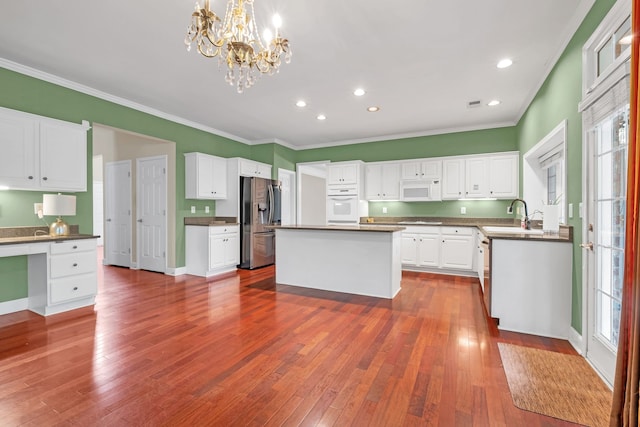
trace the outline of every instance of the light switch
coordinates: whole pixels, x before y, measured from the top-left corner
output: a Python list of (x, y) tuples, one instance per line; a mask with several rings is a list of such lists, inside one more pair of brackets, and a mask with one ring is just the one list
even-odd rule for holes
[(460, 213), (463, 215), (467, 214), (466, 213), (466, 206), (465, 208), (464, 206), (460, 208)]
[(205, 206), (205, 213), (209, 213), (210, 211), (209, 206)]
[(195, 206), (191, 206), (191, 213), (196, 213), (196, 208)]
[(573, 203), (569, 203), (568, 206), (568, 216), (569, 218), (573, 218), (574, 215), (573, 210)]
[(388, 213), (388, 211), (387, 207), (382, 207), (382, 213), (384, 214)]
[(583, 218), (584, 214), (584, 211), (583, 204), (581, 201), (579, 204), (579, 218)]

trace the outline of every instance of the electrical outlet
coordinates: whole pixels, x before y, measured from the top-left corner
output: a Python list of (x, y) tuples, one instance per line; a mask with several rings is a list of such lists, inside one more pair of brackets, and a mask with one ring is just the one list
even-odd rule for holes
[(210, 211), (209, 206), (205, 206), (205, 213), (209, 213)]
[(513, 210), (512, 206), (508, 206), (507, 209), (507, 214), (513, 214)]
[(192, 215), (194, 213), (196, 213), (196, 208), (195, 206), (191, 206), (191, 211)]
[(464, 206), (460, 208), (460, 213), (463, 215), (467, 214), (466, 213), (466, 206), (465, 208)]
[(382, 213), (384, 214), (388, 213), (388, 211), (387, 207), (382, 207)]
[(43, 203), (34, 203), (34, 214), (40, 214), (43, 209)]
[(573, 203), (569, 203), (568, 206), (568, 216), (569, 218), (573, 218), (574, 214), (574, 208)]

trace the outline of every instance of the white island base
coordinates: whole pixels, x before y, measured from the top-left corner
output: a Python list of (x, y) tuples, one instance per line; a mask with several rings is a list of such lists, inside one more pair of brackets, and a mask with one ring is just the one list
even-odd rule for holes
[(376, 228), (358, 227), (320, 227), (285, 226), (276, 228), (276, 282), (280, 284), (391, 299), (400, 291), (401, 279), (401, 227)]

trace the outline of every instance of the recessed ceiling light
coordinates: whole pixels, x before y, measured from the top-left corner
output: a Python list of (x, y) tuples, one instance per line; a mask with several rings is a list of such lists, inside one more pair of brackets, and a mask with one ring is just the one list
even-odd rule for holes
[(361, 88), (358, 88), (353, 92), (355, 96), (363, 96), (365, 94), (365, 90)]
[(367, 111), (372, 112), (377, 112), (381, 109), (379, 107), (375, 106), (371, 106), (367, 108)]
[(306, 107), (307, 103), (303, 100), (300, 100), (296, 102), (296, 106), (302, 108), (302, 107)]
[(498, 100), (492, 100), (486, 105), (491, 106), (496, 106), (500, 104), (500, 101)]
[(506, 68), (512, 65), (513, 63), (514, 62), (510, 59), (506, 58), (501, 60), (497, 63), (497, 67), (501, 69)]
[(324, 114), (320, 114), (317, 116), (317, 120), (326, 120), (326, 116)]

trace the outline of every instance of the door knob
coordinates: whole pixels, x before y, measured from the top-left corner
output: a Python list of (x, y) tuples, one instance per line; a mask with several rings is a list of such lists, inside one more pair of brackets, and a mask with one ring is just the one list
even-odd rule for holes
[(594, 246), (593, 242), (590, 242), (586, 243), (580, 244), (580, 247), (586, 249), (593, 251), (594, 250)]

